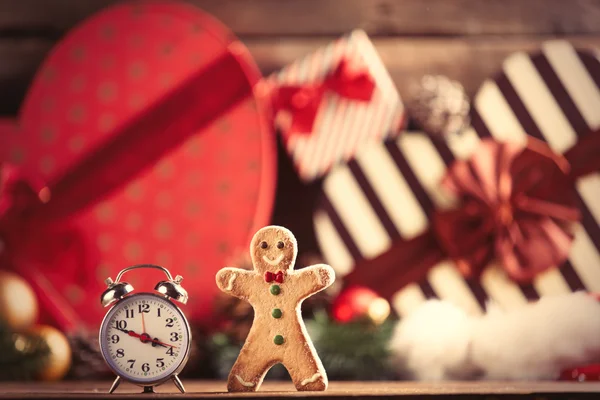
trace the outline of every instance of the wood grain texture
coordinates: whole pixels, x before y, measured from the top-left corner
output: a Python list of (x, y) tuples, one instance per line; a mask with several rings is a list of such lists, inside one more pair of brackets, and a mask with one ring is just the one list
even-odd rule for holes
[[(410, 84), (426, 74), (443, 74), (462, 83), (469, 94), (474, 94), (485, 78), (499, 71), (502, 61), (510, 54), (517, 51), (537, 51), (545, 40), (551, 40), (551, 37), (531, 37), (499, 38), (446, 38), (382, 38), (372, 40), (401, 95), (405, 95)], [(288, 39), (286, 40), (250, 40), (245, 42), (264, 74), (270, 73), (327, 43), (329, 39)], [(600, 37), (578, 36), (566, 37), (573, 45), (587, 48), (600, 47)]]
[[(252, 398), (295, 399), (300, 398), (323, 399), (334, 398), (340, 400), (353, 399), (423, 399), (446, 395), (452, 395), (462, 399), (537, 399), (562, 399), (595, 398), (594, 393), (600, 392), (600, 383), (537, 382), (453, 382), (431, 383), (405, 382), (331, 382), (327, 392), (296, 392), (291, 382), (266, 382), (259, 392), (247, 393), (226, 393), (225, 382), (205, 381), (183, 381), (187, 391), (185, 398), (218, 399), (245, 399)], [(52, 384), (46, 383), (21, 384), (17, 383), (0, 385), (0, 399), (41, 398), (105, 398), (116, 399), (129, 398), (141, 392), (141, 388), (128, 384), (122, 384), (113, 395), (107, 395), (111, 382), (60, 382)], [(145, 394), (142, 398), (182, 398), (172, 384), (168, 383), (157, 388), (157, 394)]]
[[(587, 34), (600, 32), (600, 0), (402, 0), (195, 0), (186, 0), (216, 16), (240, 36), (288, 35), (299, 36), (337, 35), (358, 27), (364, 29), (372, 36), (409, 35), (440, 36), (504, 34), (511, 35), (554, 34)], [(72, 27), (81, 20), (109, 5), (116, 4), (120, 0), (1, 0), (0, 5), (0, 31), (14, 34), (43, 33), (56, 36)]]
[[(467, 38), (381, 38), (373, 40), (378, 51), (402, 96), (407, 96), (409, 86), (425, 74), (443, 74), (462, 83), (469, 94), (473, 95), (485, 79), (498, 71), (503, 60), (511, 53), (517, 51), (536, 51), (544, 41), (553, 37), (535, 37), (483, 38), (479, 37)], [(31, 79), (47, 53), (53, 45), (53, 41), (30, 39), (11, 40), (0, 40), (0, 84), (3, 94), (0, 98), (0, 115), (8, 115), (15, 114)], [(311, 52), (334, 38), (280, 38), (248, 39), (244, 41), (262, 71), (266, 75)], [(579, 35), (564, 38), (575, 45), (587, 48), (600, 48), (600, 36)]]
[(15, 115), (36, 70), (40, 66), (53, 43), (46, 40), (34, 39), (0, 39), (0, 115)]

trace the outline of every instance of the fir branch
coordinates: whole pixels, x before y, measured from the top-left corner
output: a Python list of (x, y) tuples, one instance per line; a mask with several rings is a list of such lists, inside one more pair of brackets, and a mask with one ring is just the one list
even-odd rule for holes
[(18, 333), (12, 331), (7, 324), (0, 320), (0, 381), (33, 380), (35, 376), (44, 366), (48, 359), (50, 350), (46, 342), (40, 337), (34, 335)]
[(394, 379), (389, 363), (390, 352), (388, 346), (395, 322), (389, 319), (380, 325), (375, 325), (369, 320), (359, 320), (348, 323), (339, 323), (329, 318), (325, 312), (318, 312), (313, 320), (307, 321), (307, 328), (325, 368), (330, 380), (381, 380)]

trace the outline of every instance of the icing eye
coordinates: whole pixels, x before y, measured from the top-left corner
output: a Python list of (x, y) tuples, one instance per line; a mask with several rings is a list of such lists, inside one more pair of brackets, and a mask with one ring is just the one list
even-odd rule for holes
[(262, 241), (260, 245), (262, 249), (266, 249), (268, 246), (267, 242), (266, 241)]
[(281, 241), (280, 240), (277, 244), (277, 248), (279, 249), (283, 249), (284, 247), (284, 243)]

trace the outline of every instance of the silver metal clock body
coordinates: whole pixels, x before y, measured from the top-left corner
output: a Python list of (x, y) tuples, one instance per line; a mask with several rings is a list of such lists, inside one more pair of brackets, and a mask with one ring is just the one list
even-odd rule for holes
[[(183, 303), (187, 302), (187, 293), (180, 285), (182, 278), (178, 275), (174, 280), (166, 268), (145, 264), (127, 268), (120, 272), (115, 283), (109, 277), (106, 281), (107, 288), (100, 298), (104, 306), (112, 305), (102, 321), (99, 334), (99, 342), (102, 355), (110, 369), (116, 374), (117, 378), (110, 390), (111, 394), (118, 386), (122, 379), (143, 387), (145, 392), (152, 392), (154, 387), (171, 379), (182, 393), (186, 391), (178, 377), (189, 358), (191, 343), (191, 331), (187, 319), (179, 307), (173, 303), (172, 298)], [(167, 275), (168, 280), (157, 283), (157, 294), (148, 292), (132, 293), (133, 287), (126, 282), (120, 282), (120, 278), (125, 272), (138, 268), (149, 268), (160, 269)]]

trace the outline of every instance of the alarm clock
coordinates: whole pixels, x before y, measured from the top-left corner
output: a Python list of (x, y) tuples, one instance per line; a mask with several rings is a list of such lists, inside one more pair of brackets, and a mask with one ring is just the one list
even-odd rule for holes
[[(105, 316), (100, 327), (99, 338), (101, 353), (109, 367), (117, 376), (109, 391), (113, 393), (119, 385), (122, 379), (143, 387), (145, 393), (152, 393), (154, 387), (171, 379), (180, 392), (185, 393), (185, 389), (178, 376), (188, 360), (191, 341), (191, 331), (186, 317), (173, 301), (186, 304), (188, 299), (188, 293), (180, 284), (183, 278), (178, 275), (174, 279), (167, 269), (158, 265), (144, 264), (131, 266), (120, 271), (114, 282), (110, 277), (105, 280), (107, 287), (101, 297), (101, 302), (104, 307), (112, 306)], [(167, 280), (158, 282), (155, 288), (156, 293), (143, 292), (132, 294), (134, 289), (131, 284), (121, 281), (122, 275), (129, 271), (142, 268), (159, 270), (165, 273)]]

